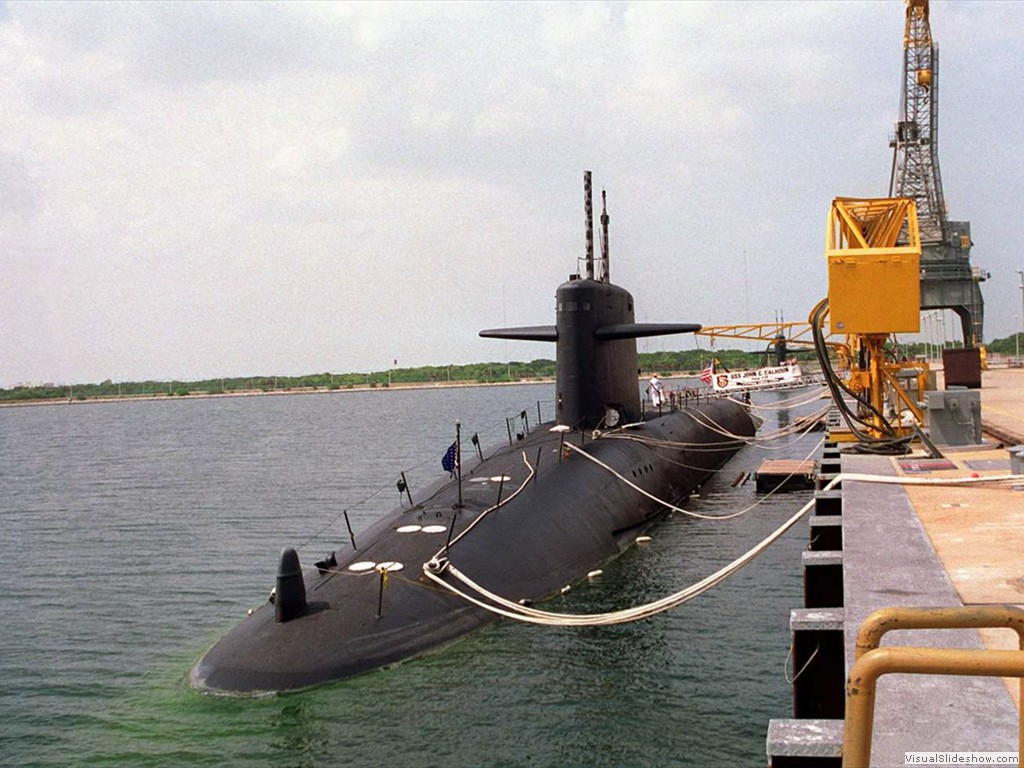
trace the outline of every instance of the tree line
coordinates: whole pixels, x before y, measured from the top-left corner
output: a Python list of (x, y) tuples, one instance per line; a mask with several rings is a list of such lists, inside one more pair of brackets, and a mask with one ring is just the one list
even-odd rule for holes
[[(279, 376), (265, 375), (188, 380), (154, 380), (115, 382), (109, 379), (100, 383), (52, 384), (14, 387), (0, 390), (0, 401), (20, 401), (66, 399), (82, 400), (99, 398), (207, 395), (258, 392), (276, 392), (376, 388), (420, 384), (483, 384), (540, 381), (555, 377), (555, 360), (540, 358), (529, 361), (490, 362), (395, 368), (370, 372), (344, 373), (328, 372), (295, 376)], [(641, 374), (699, 371), (710, 359), (708, 351), (691, 351), (640, 353), (638, 359)], [(756, 356), (740, 350), (726, 350), (715, 354), (727, 365), (739, 367), (750, 366)]]
[[(329, 372), (296, 376), (275, 376), (267, 375), (215, 378), (189, 381), (179, 380), (124, 382), (104, 381), (100, 383), (61, 385), (20, 386), (0, 390), (0, 402), (65, 399), (82, 400), (99, 398), (210, 395), (256, 392), (325, 391), (364, 388), (386, 388), (391, 386), (453, 383), (462, 384), (480, 384), (543, 381), (555, 377), (555, 360), (540, 358), (529, 361), (485, 362), (468, 364), (395, 368), (370, 372), (344, 373)], [(738, 370), (772, 363), (772, 357), (764, 351), (751, 352), (737, 349), (711, 351), (693, 350), (638, 353), (639, 375), (696, 374), (707, 365), (713, 355), (725, 368)], [(997, 339), (987, 346), (990, 354), (1015, 354), (1015, 343), (1024, 340), (1021, 333), (1003, 339)], [(925, 355), (929, 348), (922, 342), (900, 345), (900, 354), (908, 359)], [(814, 351), (804, 348), (790, 348), (790, 356), (802, 360), (814, 359)], [(948, 343), (949, 348), (963, 345)]]

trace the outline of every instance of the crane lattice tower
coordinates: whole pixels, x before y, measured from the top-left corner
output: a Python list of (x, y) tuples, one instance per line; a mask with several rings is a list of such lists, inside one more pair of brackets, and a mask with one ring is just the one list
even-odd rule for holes
[(965, 347), (973, 347), (982, 342), (984, 306), (979, 284), (988, 276), (981, 270), (970, 267), (971, 238), (969, 221), (948, 221), (938, 159), (938, 75), (939, 53), (931, 35), (928, 0), (906, 0), (903, 76), (899, 120), (889, 146), (894, 148), (889, 197), (911, 197), (917, 204), (921, 246), (921, 310), (952, 309), (960, 317)]

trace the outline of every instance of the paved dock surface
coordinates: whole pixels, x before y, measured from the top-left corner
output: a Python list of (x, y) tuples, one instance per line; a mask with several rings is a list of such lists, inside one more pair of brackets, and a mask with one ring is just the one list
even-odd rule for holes
[(982, 382), (983, 423), (1009, 435), (1015, 444), (1024, 444), (1024, 369), (1009, 369), (989, 370), (984, 372)]
[[(942, 606), (1004, 604), (1024, 606), (1024, 482), (1014, 486), (906, 486), (843, 482), (843, 548), (847, 671), (852, 666), (857, 628), (872, 611), (886, 606)], [(872, 766), (901, 766), (906, 751), (1017, 751), (1019, 712), (1018, 681), (968, 677), (894, 675), (879, 681), (872, 754)], [(944, 449), (945, 462), (874, 456), (843, 455), (842, 472), (938, 479), (1009, 474), (1011, 460), (1003, 442), (1024, 442), (1024, 369), (985, 371), (981, 393), (983, 422), (1002, 438), (987, 437), (986, 445)], [(910, 645), (920, 647), (1017, 649), (1018, 637), (1011, 629), (992, 630), (898, 631), (886, 635), (882, 645)]]

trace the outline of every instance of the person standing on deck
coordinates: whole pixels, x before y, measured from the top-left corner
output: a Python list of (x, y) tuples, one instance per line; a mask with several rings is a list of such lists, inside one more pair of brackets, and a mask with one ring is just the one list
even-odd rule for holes
[(649, 383), (648, 390), (653, 408), (660, 408), (663, 400), (663, 386), (659, 378), (657, 373), (654, 373)]

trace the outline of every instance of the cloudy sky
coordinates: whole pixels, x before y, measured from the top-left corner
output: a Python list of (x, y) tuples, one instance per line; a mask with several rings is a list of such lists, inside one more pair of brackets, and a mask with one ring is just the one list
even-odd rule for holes
[[(827, 289), (823, 225), (834, 196), (886, 196), (891, 160), (888, 138), (898, 111), (904, 10), (902, 2), (248, 3), (0, 2), (0, 384), (379, 370), (399, 366), (550, 357), (548, 345), (478, 339), (480, 327), (553, 323), (553, 293), (583, 255), (582, 172), (588, 168), (610, 197), (612, 278), (633, 292), (640, 321), (723, 323), (802, 319)], [(975, 265), (985, 267), (986, 339), (1008, 335), (1021, 325), (1021, 225), (1024, 17), (1017, 3), (932, 1), (932, 31), (942, 50), (940, 144), (942, 177), (951, 218), (972, 221)], [(643, 341), (640, 348), (691, 348), (691, 338)]]

